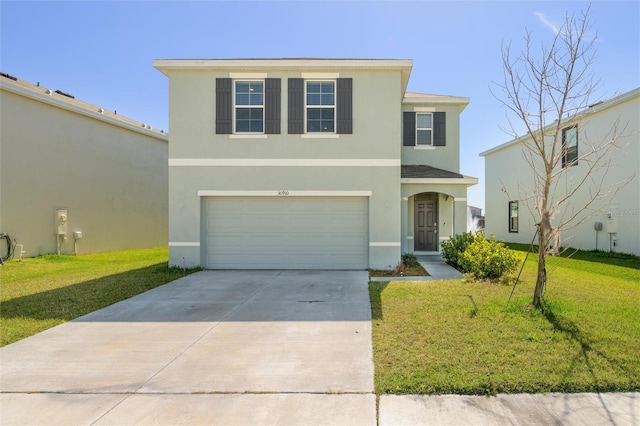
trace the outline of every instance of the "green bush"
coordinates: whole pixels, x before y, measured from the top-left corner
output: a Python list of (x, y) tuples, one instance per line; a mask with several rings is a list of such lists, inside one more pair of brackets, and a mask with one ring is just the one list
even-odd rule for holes
[(441, 249), (443, 258), (452, 265), (460, 270), (460, 258), (462, 254), (474, 240), (474, 234), (470, 232), (466, 232), (453, 236), (448, 240), (441, 242)]
[(402, 255), (402, 263), (407, 267), (411, 268), (420, 266), (419, 262), (415, 254), (411, 253), (406, 253)]
[(514, 271), (517, 266), (518, 261), (516, 256), (501, 242), (496, 241), (493, 236), (488, 241), (482, 233), (477, 233), (474, 237), (473, 241), (458, 258), (458, 263), (462, 270), (471, 274), (477, 279), (483, 279), (488, 278), (493, 279), (502, 277), (503, 275)]

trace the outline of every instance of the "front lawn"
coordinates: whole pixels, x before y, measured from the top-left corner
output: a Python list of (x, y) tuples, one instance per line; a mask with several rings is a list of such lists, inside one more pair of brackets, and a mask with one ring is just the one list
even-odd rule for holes
[[(49, 255), (6, 262), (0, 269), (0, 346), (6, 345), (52, 327), (174, 280), (186, 274), (180, 269), (167, 267), (168, 248), (157, 248), (78, 256), (60, 255)], [(186, 270), (187, 275), (194, 270)]]
[[(399, 394), (473, 394), (559, 392), (640, 391), (640, 259), (631, 256), (623, 259), (582, 252), (571, 258), (549, 258), (547, 267), (548, 277), (545, 313), (530, 307), (535, 281), (535, 256), (530, 255), (510, 304), (506, 306), (512, 286), (485, 282), (449, 281), (370, 283), (373, 319), (373, 338), (376, 392)], [(517, 252), (520, 259), (524, 259), (525, 252)], [(476, 312), (469, 295), (478, 307)]]

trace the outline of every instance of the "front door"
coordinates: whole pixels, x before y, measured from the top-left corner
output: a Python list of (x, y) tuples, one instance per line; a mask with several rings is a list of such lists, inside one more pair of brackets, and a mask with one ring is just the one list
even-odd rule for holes
[(437, 216), (437, 195), (434, 196), (423, 199), (416, 199), (414, 203), (415, 207), (414, 226), (414, 251), (438, 251)]

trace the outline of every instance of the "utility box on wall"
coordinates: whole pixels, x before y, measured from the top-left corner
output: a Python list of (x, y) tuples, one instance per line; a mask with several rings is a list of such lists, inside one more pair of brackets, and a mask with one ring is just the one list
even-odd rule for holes
[(68, 214), (66, 209), (57, 209), (55, 212), (55, 231), (56, 235), (61, 236), (66, 236), (67, 232), (68, 225)]

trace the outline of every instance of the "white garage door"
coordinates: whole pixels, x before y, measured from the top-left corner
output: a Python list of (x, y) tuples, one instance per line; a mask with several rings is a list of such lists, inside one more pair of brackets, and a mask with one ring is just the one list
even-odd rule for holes
[(204, 199), (205, 222), (204, 226), (205, 254), (205, 267), (209, 269), (366, 269), (368, 264), (368, 199), (364, 197), (210, 197)]

